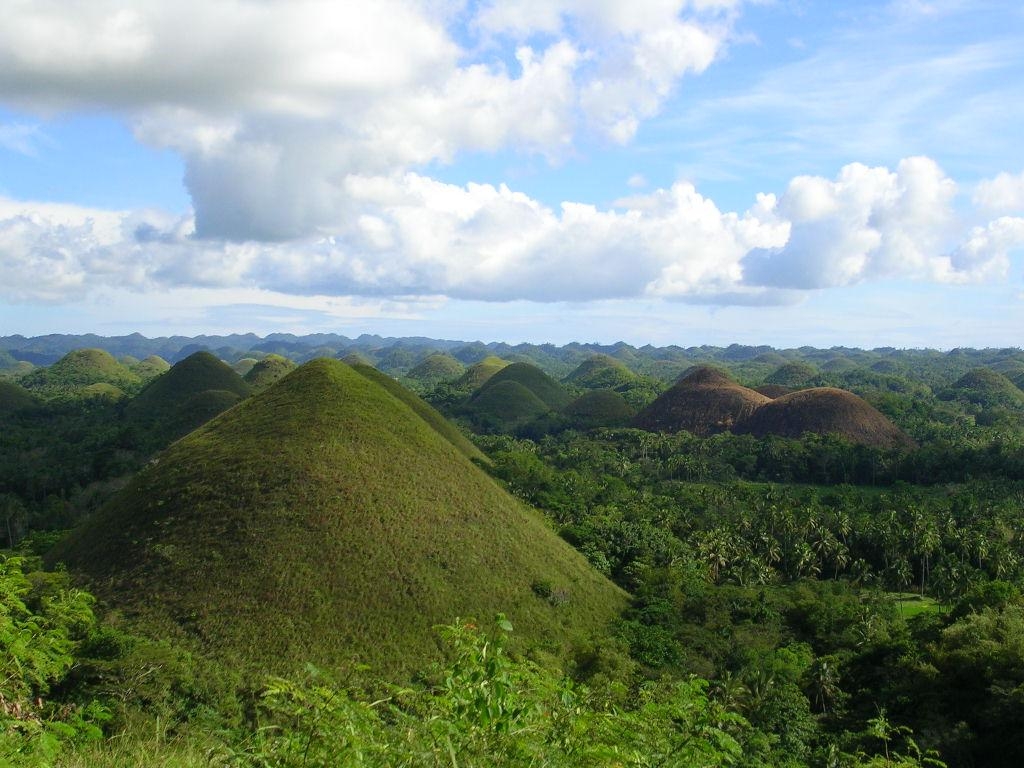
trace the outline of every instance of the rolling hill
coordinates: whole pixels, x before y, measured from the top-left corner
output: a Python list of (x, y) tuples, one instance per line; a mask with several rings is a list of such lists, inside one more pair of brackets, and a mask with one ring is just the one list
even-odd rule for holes
[(912, 448), (914, 442), (882, 414), (861, 398), (844, 390), (828, 387), (822, 387), (797, 391), (770, 401), (736, 424), (733, 431), (739, 434), (751, 434), (757, 437), (772, 435), (797, 438), (807, 432), (824, 435), (835, 434), (854, 443), (880, 448)]
[(638, 414), (633, 422), (635, 426), (651, 431), (668, 432), (687, 431), (700, 436), (706, 436), (727, 430), (770, 400), (764, 395), (738, 384), (722, 371), (708, 366), (701, 366), (692, 370), (683, 378)]
[(333, 670), (359, 660), (393, 676), (415, 670), (439, 654), (433, 627), (459, 616), (489, 620), (498, 610), (509, 614), (521, 642), (560, 652), (575, 638), (604, 627), (624, 604), (625, 596), (547, 526), (539, 514), (522, 506), (406, 405), (374, 381), (336, 360), (314, 360), (172, 445), (49, 556), (65, 562), (105, 600), (149, 634), (181, 641), (229, 664), (255, 672), (293, 672), (308, 662)]

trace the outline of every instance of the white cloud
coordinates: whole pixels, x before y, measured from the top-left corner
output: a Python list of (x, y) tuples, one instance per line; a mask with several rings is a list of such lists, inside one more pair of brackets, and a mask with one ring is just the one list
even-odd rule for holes
[(975, 204), (991, 213), (1017, 213), (1024, 214), (1024, 170), (1019, 174), (1001, 173), (992, 179), (982, 181), (976, 186), (973, 197)]
[(0, 148), (8, 150), (32, 157), (37, 155), (39, 143), (45, 139), (38, 125), (16, 124), (0, 124)]
[(799, 177), (793, 180), (779, 202), (778, 215), (792, 223), (791, 237), (783, 248), (753, 251), (744, 261), (744, 279), (748, 284), (805, 289), (814, 289), (848, 285), (866, 280), (903, 277), (941, 282), (966, 282), (983, 280), (1006, 268), (997, 248), (976, 248), (976, 258), (953, 258), (948, 252), (957, 235), (958, 219), (952, 205), (958, 188), (931, 159), (918, 157), (902, 160), (895, 171), (856, 164), (845, 166), (834, 181), (818, 177)]
[(329, 233), (275, 242), (196, 238), (193, 218), (173, 218), (154, 212), (118, 212), (0, 199), (0, 297), (12, 301), (69, 301), (108, 288), (141, 291), (189, 288), (261, 290), (296, 296), (435, 297), (490, 301), (582, 301), (647, 297), (717, 305), (792, 304), (809, 290), (900, 278), (952, 285), (1000, 278), (1008, 272), (1011, 254), (1024, 245), (1024, 217), (1002, 217), (964, 230), (953, 204), (957, 186), (928, 158), (908, 158), (893, 171), (856, 164), (843, 168), (834, 180), (798, 176), (780, 197), (763, 193), (745, 213), (724, 212), (687, 182), (621, 199), (608, 209), (567, 201), (556, 210), (506, 186), (446, 184), (416, 173), (347, 175), (338, 185), (349, 214)]
[[(596, 131), (616, 141), (629, 141), (639, 121), (656, 113), (680, 77), (707, 69), (726, 44), (735, 3), (646, 0), (637, 3), (513, 1), (477, 8), (435, 0), (380, 0), (369, 5), (325, 0), (99, 0), (71, 5), (54, 0), (30, 3), (0, 0), (0, 100), (41, 111), (88, 109), (118, 110), (141, 140), (182, 154), (199, 237), (277, 241), (327, 234), (350, 227), (353, 204), (344, 191), (348, 176), (396, 174), (469, 151), (490, 151), (511, 147), (553, 159), (572, 151), (573, 138), (582, 130)], [(462, 13), (476, 12), (468, 25), (481, 39), (457, 42), (449, 28)]]

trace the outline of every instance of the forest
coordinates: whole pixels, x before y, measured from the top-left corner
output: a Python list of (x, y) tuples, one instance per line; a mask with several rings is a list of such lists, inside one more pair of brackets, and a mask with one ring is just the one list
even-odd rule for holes
[(936, 350), (489, 344), (414, 338), (285, 335), (147, 339), (131, 337), (0, 337), (0, 665), (0, 766), (810, 766), (1019, 766), (1024, 758), (1024, 350)]

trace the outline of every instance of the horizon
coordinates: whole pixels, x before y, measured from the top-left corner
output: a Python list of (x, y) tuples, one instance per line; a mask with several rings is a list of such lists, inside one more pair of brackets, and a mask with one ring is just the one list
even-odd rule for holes
[(583, 336), (642, 344), (932, 348), (1016, 346), (1024, 326), (1024, 149), (1015, 138), (1024, 119), (1024, 7), (1010, 0), (867, 0), (852, 7), (815, 0), (643, 0), (626, 8), (592, 1), (387, 0), (385, 13), (327, 2), (111, 0), (70, 9), (0, 0), (5, 22), (0, 32), (0, 330), (30, 336), (60, 332), (218, 334), (240, 331), (483, 338), (562, 344)]

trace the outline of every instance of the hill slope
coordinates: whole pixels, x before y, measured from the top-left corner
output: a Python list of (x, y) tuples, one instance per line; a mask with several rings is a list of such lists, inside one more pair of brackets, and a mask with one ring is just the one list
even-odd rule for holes
[(407, 378), (430, 385), (435, 385), (441, 382), (453, 381), (462, 376), (466, 369), (462, 363), (448, 354), (435, 353), (429, 355), (422, 360), (407, 373)]
[(349, 364), (357, 373), (379, 385), (410, 408), (432, 428), (469, 458), (491, 464), (490, 460), (453, 424), (420, 397), (386, 374), (369, 365)]
[(173, 365), (168, 371), (150, 382), (126, 407), (125, 414), (128, 424), (135, 429), (143, 446), (158, 447), (191, 431), (224, 409), (250, 394), (250, 388), (234, 370), (209, 352), (197, 352)]
[(634, 421), (634, 426), (651, 431), (674, 432), (685, 430), (697, 435), (705, 436), (726, 430), (743, 419), (768, 402), (770, 398), (736, 383), (723, 372), (708, 366), (701, 366), (694, 369), (637, 415)]
[[(309, 363), (171, 446), (51, 555), (86, 577), (93, 589), (152, 633), (183, 639), (222, 660), (251, 670), (288, 672), (310, 662), (332, 669), (358, 659), (395, 675), (415, 669), (438, 652), (432, 627), (460, 615), (487, 619), (499, 610), (508, 613), (522, 639), (560, 649), (573, 635), (601, 628), (623, 604), (625, 596), (555, 534), (536, 513), (523, 507), (408, 407), (377, 384), (338, 361), (320, 359)], [(554, 601), (538, 596), (537, 584), (550, 585), (564, 600)]]
[(862, 399), (851, 393), (837, 388), (821, 387), (794, 392), (770, 401), (734, 427), (734, 432), (762, 437), (772, 434), (796, 439), (806, 432), (821, 434), (837, 434), (852, 442), (879, 448), (910, 448), (915, 444), (883, 415)]
[(480, 396), (489, 388), (505, 382), (515, 382), (526, 388), (551, 410), (560, 410), (569, 404), (571, 398), (564, 388), (560, 384), (537, 367), (528, 363), (516, 362), (503, 368), (494, 374), (478, 391), (474, 399)]
[(95, 384), (109, 384), (122, 389), (137, 389), (141, 379), (104, 350), (89, 348), (73, 350), (47, 368), (34, 371), (20, 381), (25, 388), (47, 396), (74, 396), (86, 387)]

